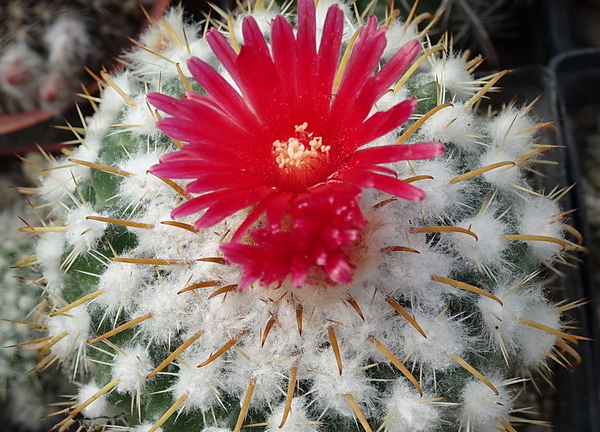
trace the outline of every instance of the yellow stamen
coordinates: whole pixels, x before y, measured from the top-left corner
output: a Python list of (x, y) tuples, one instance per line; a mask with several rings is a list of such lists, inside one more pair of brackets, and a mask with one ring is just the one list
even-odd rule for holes
[(108, 338), (119, 333), (128, 329), (147, 320), (152, 318), (154, 316), (151, 312), (147, 314), (143, 315), (123, 324), (104, 334), (93, 339), (86, 341), (91, 344)]
[(146, 377), (146, 379), (149, 379), (156, 375), (176, 358), (186, 349), (190, 346), (196, 341), (205, 333), (202, 329), (196, 333), (187, 340), (174, 351), (158, 366), (149, 374)]

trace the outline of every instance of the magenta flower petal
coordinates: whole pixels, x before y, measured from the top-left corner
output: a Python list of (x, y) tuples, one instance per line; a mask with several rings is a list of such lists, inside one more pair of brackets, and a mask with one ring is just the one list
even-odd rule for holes
[(156, 175), (167, 178), (192, 180), (186, 185), (186, 194), (193, 196), (171, 212), (175, 218), (203, 212), (194, 226), (199, 229), (211, 226), (240, 211), (246, 211), (245, 217), (229, 243), (221, 246), (226, 258), (242, 266), (240, 290), (257, 281), (264, 285), (283, 284), (288, 277), (294, 287), (315, 283), (345, 284), (351, 282), (354, 266), (352, 259), (366, 224), (359, 203), (362, 188), (373, 188), (409, 200), (422, 200), (425, 194), (419, 189), (398, 179), (393, 169), (382, 165), (403, 160), (425, 159), (439, 156), (443, 151), (442, 144), (430, 143), (362, 147), (396, 129), (410, 118), (416, 106), (416, 100), (410, 99), (382, 112), (371, 113), (375, 103), (398, 80), (421, 50), (417, 41), (408, 42), (380, 69), (381, 57), (386, 45), (385, 29), (371, 16), (359, 31), (337, 89), (333, 87), (341, 56), (344, 14), (336, 4), (328, 8), (322, 29), (318, 33), (314, 0), (298, 0), (297, 32), (283, 16), (277, 16), (271, 24), (270, 39), (266, 40), (254, 18), (245, 17), (242, 24), (244, 43), (236, 53), (223, 34), (213, 28), (206, 36), (209, 46), (234, 83), (228, 82), (210, 65), (198, 59), (188, 60), (189, 70), (205, 93), (187, 92), (181, 100), (154, 93), (148, 96), (148, 102), (168, 115), (157, 126), (167, 135), (184, 143), (180, 150), (166, 155), (150, 170)]

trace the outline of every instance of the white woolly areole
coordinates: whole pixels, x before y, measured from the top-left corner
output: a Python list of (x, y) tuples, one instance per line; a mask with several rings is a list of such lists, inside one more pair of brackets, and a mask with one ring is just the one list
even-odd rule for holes
[(322, 32), (326, 17), (327, 11), (332, 5), (336, 5), (341, 9), (344, 14), (344, 28), (342, 34), (342, 39), (343, 43), (347, 43), (357, 29), (357, 26), (354, 11), (350, 5), (344, 1), (336, 0), (323, 0), (316, 3), (316, 19), (317, 23), (316, 27), (317, 43), (319, 45), (322, 37)]
[[(196, 367), (209, 358), (211, 352), (200, 348), (196, 345), (189, 349), (179, 358), (186, 363), (181, 363), (177, 375), (177, 379), (172, 389), (173, 397), (176, 401), (185, 394), (189, 395), (183, 405), (183, 410), (190, 411), (200, 410), (203, 412), (209, 411), (212, 407), (219, 404), (219, 395), (215, 392), (219, 391), (221, 381), (225, 378), (222, 373), (223, 359), (220, 358), (201, 368)], [(200, 344), (205, 341), (199, 341)]]
[(48, 335), (54, 338), (60, 338), (57, 343), (52, 346), (52, 352), (57, 355), (64, 358), (74, 349), (75, 346), (84, 351), (91, 332), (91, 318), (85, 305), (72, 308), (67, 314), (54, 316), (48, 319)]
[(464, 104), (457, 102), (438, 111), (429, 118), (420, 128), (418, 133), (419, 141), (429, 142), (440, 142), (446, 144), (451, 143), (467, 151), (475, 152), (481, 150), (482, 144), (474, 135), (474, 129), (476, 124), (476, 120), (471, 110), (464, 111)]
[(419, 33), (418, 25), (412, 24), (407, 25), (402, 19), (394, 19), (392, 22), (386, 33), (387, 44), (382, 56), (385, 60), (389, 60), (398, 50), (408, 42), (412, 40), (415, 40)]
[(65, 241), (63, 233), (57, 232), (44, 233), (44, 234), (37, 243), (35, 249), (35, 253), (37, 260), (41, 263), (42, 273), (46, 282), (46, 288), (53, 293), (58, 293), (62, 290), (63, 280), (63, 275), (61, 269), (62, 260), (65, 247)]
[(348, 417), (354, 417), (354, 413), (346, 395), (350, 394), (360, 407), (363, 413), (367, 416), (373, 411), (373, 405), (372, 401), (376, 394), (376, 390), (370, 385), (368, 378), (364, 371), (360, 368), (366, 365), (359, 361), (363, 359), (359, 356), (343, 359), (343, 372), (340, 376), (335, 360), (323, 354), (319, 365), (316, 365), (318, 374), (313, 372), (314, 378), (311, 390), (315, 392), (317, 401), (316, 404), (323, 409), (328, 408), (340, 415)]
[(435, 57), (433, 56), (428, 56), (430, 70), (435, 79), (431, 80), (438, 83), (444, 88), (451, 93), (452, 98), (451, 102), (456, 101), (465, 101), (477, 92), (478, 88), (473, 83), (473, 78), (466, 68), (466, 59), (462, 58), (461, 53), (457, 53), (450, 56)]
[[(499, 189), (504, 191), (512, 189), (513, 185), (518, 184), (520, 185), (523, 174), (519, 166), (509, 165), (498, 166), (498, 167), (485, 172), (481, 175), (484, 179)], [(510, 162), (514, 163), (518, 162), (514, 158), (512, 154), (503, 149), (498, 149), (492, 147), (485, 152), (480, 159), (478, 168), (488, 167), (495, 164), (502, 164)]]
[(501, 419), (507, 421), (513, 407), (514, 393), (505, 386), (501, 379), (484, 374), (499, 392), (498, 396), (484, 383), (476, 379), (471, 379), (465, 386), (461, 394), (461, 398), (463, 403), (461, 407), (460, 421), (462, 426), (470, 425), (470, 430), (479, 431), (495, 430), (501, 426), (497, 419)]
[(513, 279), (512, 283), (501, 284), (493, 294), (502, 300), (502, 305), (490, 298), (482, 296), (477, 303), (485, 325), (484, 329), (497, 352), (505, 346), (509, 353), (514, 353), (518, 350), (529, 348), (521, 346), (524, 334), (530, 333), (530, 329), (519, 320), (529, 317), (531, 312), (540, 307), (544, 307), (546, 303), (540, 286), (526, 287), (520, 287), (515, 290), (511, 291), (519, 281)]
[(402, 341), (401, 345), (404, 352), (409, 355), (412, 362), (440, 371), (456, 367), (457, 365), (448, 354), (455, 354), (462, 357), (469, 341), (467, 329), (464, 324), (445, 315), (438, 317), (423, 314), (419, 311), (414, 310), (409, 312), (425, 333), (426, 338), (410, 324), (406, 323), (401, 331)]
[[(526, 235), (532, 235), (555, 238), (556, 239), (563, 239), (563, 229), (560, 215), (561, 211), (559, 205), (554, 201), (550, 199), (528, 195), (518, 210), (520, 218), (520, 233)], [(527, 247), (534, 258), (544, 262), (552, 261), (561, 251), (561, 246), (555, 243), (544, 241), (526, 241)]]
[(493, 210), (487, 210), (473, 218), (464, 220), (456, 224), (457, 227), (467, 229), (474, 233), (477, 236), (477, 240), (470, 235), (462, 233), (452, 233), (451, 235), (454, 247), (456, 247), (458, 254), (470, 262), (471, 265), (477, 262), (486, 267), (499, 267), (504, 261), (504, 253), (508, 245), (506, 241), (500, 239), (500, 236), (506, 233), (507, 227), (503, 221), (494, 216)]
[(265, 9), (263, 8), (253, 9), (250, 14), (242, 13), (236, 15), (233, 21), (233, 26), (234, 36), (238, 43), (242, 44), (244, 40), (242, 29), (244, 19), (248, 16), (252, 16), (255, 20), (262, 34), (267, 37), (270, 37), (272, 20), (279, 14), (276, 6), (272, 8)]
[[(522, 323), (521, 330), (518, 335), (518, 343), (521, 349), (520, 361), (527, 367), (532, 367), (540, 365), (548, 356), (547, 352), (552, 352), (552, 348), (559, 337), (546, 331), (524, 323)], [(555, 330), (562, 330), (560, 316), (560, 312), (556, 310), (556, 306), (548, 303), (543, 303), (539, 302), (534, 309), (528, 310), (525, 317), (533, 323), (537, 323)]]
[(154, 368), (147, 348), (143, 346), (138, 345), (136, 346), (122, 348), (123, 353), (117, 352), (112, 364), (112, 374), (113, 378), (119, 378), (119, 382), (116, 387), (116, 391), (120, 393), (128, 393), (132, 396), (142, 389), (146, 382), (146, 377)]
[(153, 112), (153, 108), (147, 104), (146, 99), (147, 95), (143, 93), (133, 98), (136, 106), (128, 106), (122, 118), (122, 123), (126, 125), (133, 125), (128, 130), (133, 136), (140, 137), (142, 140), (144, 135), (150, 135), (156, 138), (162, 133), (160, 131), (156, 126), (157, 119)]
[[(151, 423), (145, 422), (141, 424), (136, 426), (131, 429), (131, 432), (148, 432), (154, 425), (154, 423)], [(155, 430), (155, 432), (163, 432), (163, 429), (160, 427)]]
[(536, 130), (531, 128), (537, 124), (526, 111), (517, 107), (507, 107), (496, 116), (490, 119), (485, 125), (493, 146), (498, 149), (502, 149), (512, 158), (516, 158), (530, 151), (535, 138)]
[[(80, 412), (87, 418), (94, 418), (106, 416), (113, 409), (107, 400), (107, 396), (106, 393), (98, 397)], [(99, 391), (100, 387), (96, 383), (92, 381), (81, 388), (78, 393), (77, 397), (77, 401), (80, 405), (85, 402)]]
[(305, 398), (301, 397), (293, 397), (291, 405), (291, 410), (288, 415), (285, 424), (280, 428), (279, 426), (282, 421), (285, 409), (285, 404), (281, 404), (277, 406), (267, 420), (269, 424), (267, 427), (266, 432), (313, 432), (317, 431), (317, 425), (310, 423), (311, 419), (308, 415), (308, 411)]
[(104, 222), (96, 221), (87, 219), (88, 216), (99, 216), (96, 212), (88, 207), (89, 206), (85, 204), (67, 214), (66, 224), (69, 228), (65, 236), (69, 246), (86, 251), (95, 246), (104, 233), (108, 225)]
[(152, 269), (144, 268), (140, 266), (133, 266), (121, 263), (112, 262), (107, 265), (106, 271), (101, 275), (98, 284), (98, 289), (103, 289), (104, 293), (97, 298), (96, 302), (109, 313), (114, 313), (122, 306), (125, 312), (130, 312), (136, 299), (134, 297), (146, 279), (153, 276)]
[(402, 432), (425, 431), (435, 430), (439, 426), (441, 411), (440, 407), (431, 402), (426, 402), (423, 400), (435, 398), (435, 396), (425, 393), (422, 397), (410, 382), (405, 378), (398, 378), (395, 382), (392, 394), (388, 399), (386, 405), (386, 417), (388, 430)]
[(453, 208), (463, 203), (464, 195), (468, 195), (468, 182), (461, 182), (450, 185), (450, 180), (459, 175), (453, 166), (452, 158), (445, 159), (437, 158), (432, 160), (422, 161), (411, 161), (412, 170), (406, 170), (406, 164), (398, 163), (392, 168), (399, 171), (399, 177), (404, 179), (416, 176), (428, 176), (412, 184), (425, 192), (425, 199), (420, 202), (411, 202), (399, 200), (395, 205), (399, 208), (398, 216), (395, 220), (402, 221), (408, 219), (421, 219), (432, 216), (441, 218)]

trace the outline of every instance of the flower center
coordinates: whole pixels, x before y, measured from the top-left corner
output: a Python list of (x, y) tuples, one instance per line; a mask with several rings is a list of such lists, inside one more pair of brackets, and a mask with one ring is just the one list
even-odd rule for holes
[(296, 136), (290, 138), (284, 142), (277, 139), (273, 144), (273, 153), (279, 168), (287, 170), (298, 168), (319, 158), (320, 154), (328, 154), (331, 147), (322, 145), (322, 137), (316, 136), (312, 133), (306, 132), (309, 123), (305, 122), (301, 125), (295, 125)]

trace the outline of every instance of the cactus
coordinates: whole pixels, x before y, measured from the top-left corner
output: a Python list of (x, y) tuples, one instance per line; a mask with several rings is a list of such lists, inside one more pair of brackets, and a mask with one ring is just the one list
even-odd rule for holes
[(213, 30), (183, 21), (181, 9), (173, 9), (141, 36), (140, 47), (127, 55), (128, 69), (113, 75), (102, 73), (102, 97), (90, 98), (97, 113), (74, 130), (80, 145), (54, 161), (37, 189), (50, 215), (43, 225), (31, 223), (22, 230), (40, 234), (36, 252), (50, 306), (45, 362), (56, 360), (80, 382), (80, 391), (56, 429), (65, 430), (75, 423), (108, 424), (107, 430), (237, 432), (243, 430), (286, 431), (472, 431), (511, 430), (521, 417), (515, 389), (537, 370), (543, 371), (554, 350), (570, 352), (579, 337), (569, 333), (560, 313), (573, 305), (559, 307), (548, 300), (539, 268), (580, 247), (568, 240), (561, 210), (553, 198), (533, 190), (524, 173), (549, 146), (535, 140), (542, 127), (529, 113), (531, 106), (510, 105), (479, 116), (478, 103), (506, 72), (476, 80), (471, 73), (482, 61), (455, 54), (446, 41), (432, 47), (414, 23), (391, 16), (381, 28), (373, 17), (362, 23), (343, 2), (300, 0), (297, 14), (259, 3)]
[[(44, 302), (40, 303), (42, 292), (29, 277), (30, 273), (32, 246), (26, 239), (26, 234), (19, 232), (19, 227), (22, 223), (17, 216), (26, 217), (32, 215), (25, 198), (7, 187), (23, 180), (17, 176), (9, 176), (5, 173), (0, 179), (0, 235), (2, 239), (0, 246), (0, 278), (2, 285), (0, 292), (0, 339), (4, 348), (0, 354), (0, 400), (4, 408), (3, 413), (4, 419), (20, 431), (33, 431), (53, 426), (53, 420), (42, 418), (53, 411), (47, 404), (53, 403), (62, 390), (67, 390), (68, 379), (64, 376), (51, 373), (43, 367), (34, 368), (39, 361), (38, 353), (39, 347), (47, 341), (44, 331)], [(23, 320), (29, 324), (23, 325)]]
[(40, 108), (53, 114), (58, 115), (72, 104), (75, 92), (80, 89), (79, 80), (85, 81), (84, 65), (94, 70), (112, 63), (112, 59), (125, 45), (125, 36), (134, 36), (144, 15), (138, 4), (147, 6), (151, 4), (150, 0), (134, 1), (97, 0), (93, 1), (65, 0), (42, 0), (33, 2), (28, 0), (8, 0), (0, 6), (0, 101), (0, 115)]

